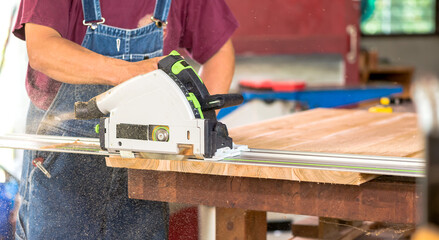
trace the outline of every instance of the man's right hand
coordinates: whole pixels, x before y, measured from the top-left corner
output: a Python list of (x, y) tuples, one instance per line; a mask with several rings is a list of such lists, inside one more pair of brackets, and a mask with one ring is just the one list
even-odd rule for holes
[(158, 63), (163, 57), (155, 57), (157, 58), (153, 58), (137, 62), (128, 62), (124, 61), (122, 62), (129, 63), (124, 67), (126, 71), (126, 73), (122, 75), (126, 76), (130, 76), (131, 77), (125, 78), (121, 78), (120, 81), (113, 84), (111, 85), (117, 85), (129, 79), (138, 75), (144, 74), (158, 69)]
[(161, 57), (149, 59), (138, 62), (129, 62), (104, 56), (93, 52), (73, 42), (63, 38), (57, 31), (52, 28), (45, 26), (26, 22), (25, 27), (27, 50), (29, 58), (29, 63), (32, 68), (58, 81), (73, 84), (94, 84), (117, 85), (133, 77), (150, 72), (158, 68), (157, 64)]

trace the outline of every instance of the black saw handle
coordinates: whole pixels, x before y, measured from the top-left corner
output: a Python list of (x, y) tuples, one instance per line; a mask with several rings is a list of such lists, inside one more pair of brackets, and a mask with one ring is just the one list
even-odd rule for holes
[(234, 106), (243, 103), (243, 96), (240, 94), (218, 94), (216, 95), (211, 95), (205, 99), (203, 103), (201, 105), (202, 109), (207, 111), (209, 110), (213, 110)]
[(160, 60), (158, 64), (158, 68), (164, 71), (176, 81), (182, 84), (188, 92), (193, 93), (196, 97), (201, 106), (201, 110), (203, 111), (205, 117), (212, 119), (216, 119), (216, 115), (214, 110), (237, 105), (241, 104), (243, 101), (243, 96), (240, 94), (226, 94), (210, 95), (205, 85), (192, 66), (190, 66), (178, 52), (172, 50), (171, 54)]

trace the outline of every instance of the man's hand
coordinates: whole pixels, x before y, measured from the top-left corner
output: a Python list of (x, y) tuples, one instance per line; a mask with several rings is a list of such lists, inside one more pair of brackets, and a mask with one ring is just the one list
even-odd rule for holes
[(25, 28), (27, 48), (29, 59), (29, 63), (33, 69), (37, 70), (58, 81), (73, 84), (94, 84), (117, 85), (135, 76), (149, 72), (157, 69), (157, 63), (162, 58), (154, 58), (134, 63), (108, 57), (93, 52), (73, 42), (63, 38), (57, 31), (49, 27), (31, 23), (26, 23)]

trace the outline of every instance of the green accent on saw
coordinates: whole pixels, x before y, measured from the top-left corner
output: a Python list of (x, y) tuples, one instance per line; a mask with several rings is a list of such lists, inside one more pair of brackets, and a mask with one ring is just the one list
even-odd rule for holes
[(372, 170), (385, 171), (406, 172), (419, 173), (423, 173), (423, 171), (411, 170), (391, 169), (382, 168), (368, 167), (359, 167), (349, 166), (337, 165), (323, 164), (303, 163), (282, 162), (274, 161), (258, 160), (242, 159), (224, 158), (224, 160), (242, 162), (251, 162), (266, 163), (283, 164), (292, 165), (307, 166), (328, 167), (332, 167), (350, 169), (355, 169)]
[(201, 83), (205, 84), (204, 83), (193, 67), (187, 64), (187, 66), (185, 66), (181, 63), (186, 61), (184, 60), (180, 60), (172, 65), (172, 69), (171, 69), (173, 74), (176, 75), (177, 75), (182, 71), (186, 69), (191, 69), (196, 75), (201, 82)]
[(180, 56), (180, 54), (175, 50), (171, 51), (172, 52), (168, 55), (176, 56)]
[(194, 106), (198, 111), (200, 115), (201, 119), (204, 119), (204, 116), (202, 110), (201, 111), (201, 106), (198, 100), (194, 94), (190, 92), (189, 93), (189, 97), (187, 97), (187, 100), (192, 102)]
[(97, 124), (94, 129), (97, 134), (99, 134), (100, 125), (98, 124)]

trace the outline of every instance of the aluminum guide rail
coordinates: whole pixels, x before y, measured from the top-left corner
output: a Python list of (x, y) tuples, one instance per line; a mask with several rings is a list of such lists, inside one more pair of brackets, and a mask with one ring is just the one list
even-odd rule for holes
[[(388, 175), (415, 177), (424, 177), (425, 160), (416, 158), (373, 156), (350, 154), (332, 154), (328, 153), (296, 152), (260, 149), (250, 149), (250, 151), (243, 151), (239, 156), (226, 158), (216, 162), (221, 163), (230, 163), (246, 165), (254, 165), (297, 168), (325, 170), (348, 171), (353, 171), (362, 173)], [(13, 134), (15, 135), (0, 135), (0, 148), (10, 148), (60, 152), (112, 156), (117, 156), (120, 154), (111, 154), (106, 151), (100, 150), (99, 143), (99, 139), (91, 138), (82, 138), (58, 136), (30, 135), (23, 134), (21, 135)], [(68, 148), (56, 147), (47, 147), (58, 144), (71, 144), (75, 142), (79, 147)]]
[[(115, 154), (110, 154), (106, 151), (100, 150), (99, 143), (99, 139), (93, 138), (81, 138), (75, 137), (55, 136), (41, 135), (19, 134), (12, 134), (8, 135), (0, 135), (0, 148), (11, 148), (27, 150), (50, 151), (57, 152), (76, 153), (83, 154), (100, 155), (104, 155), (108, 156)], [(77, 148), (73, 149), (57, 148), (47, 148), (47, 146), (55, 145), (60, 144), (68, 144), (78, 142), (85, 145), (83, 149)], [(93, 148), (89, 146), (94, 146)]]
[(226, 158), (221, 162), (228, 162), (255, 165), (275, 166), (325, 170), (348, 171), (353, 171), (363, 173), (388, 175), (418, 177), (423, 177), (424, 173), (425, 163), (423, 159), (398, 157), (370, 156), (365, 155), (347, 154), (314, 153), (310, 152), (297, 152), (257, 149), (250, 149), (250, 151), (242, 152), (240, 156), (228, 158)]

